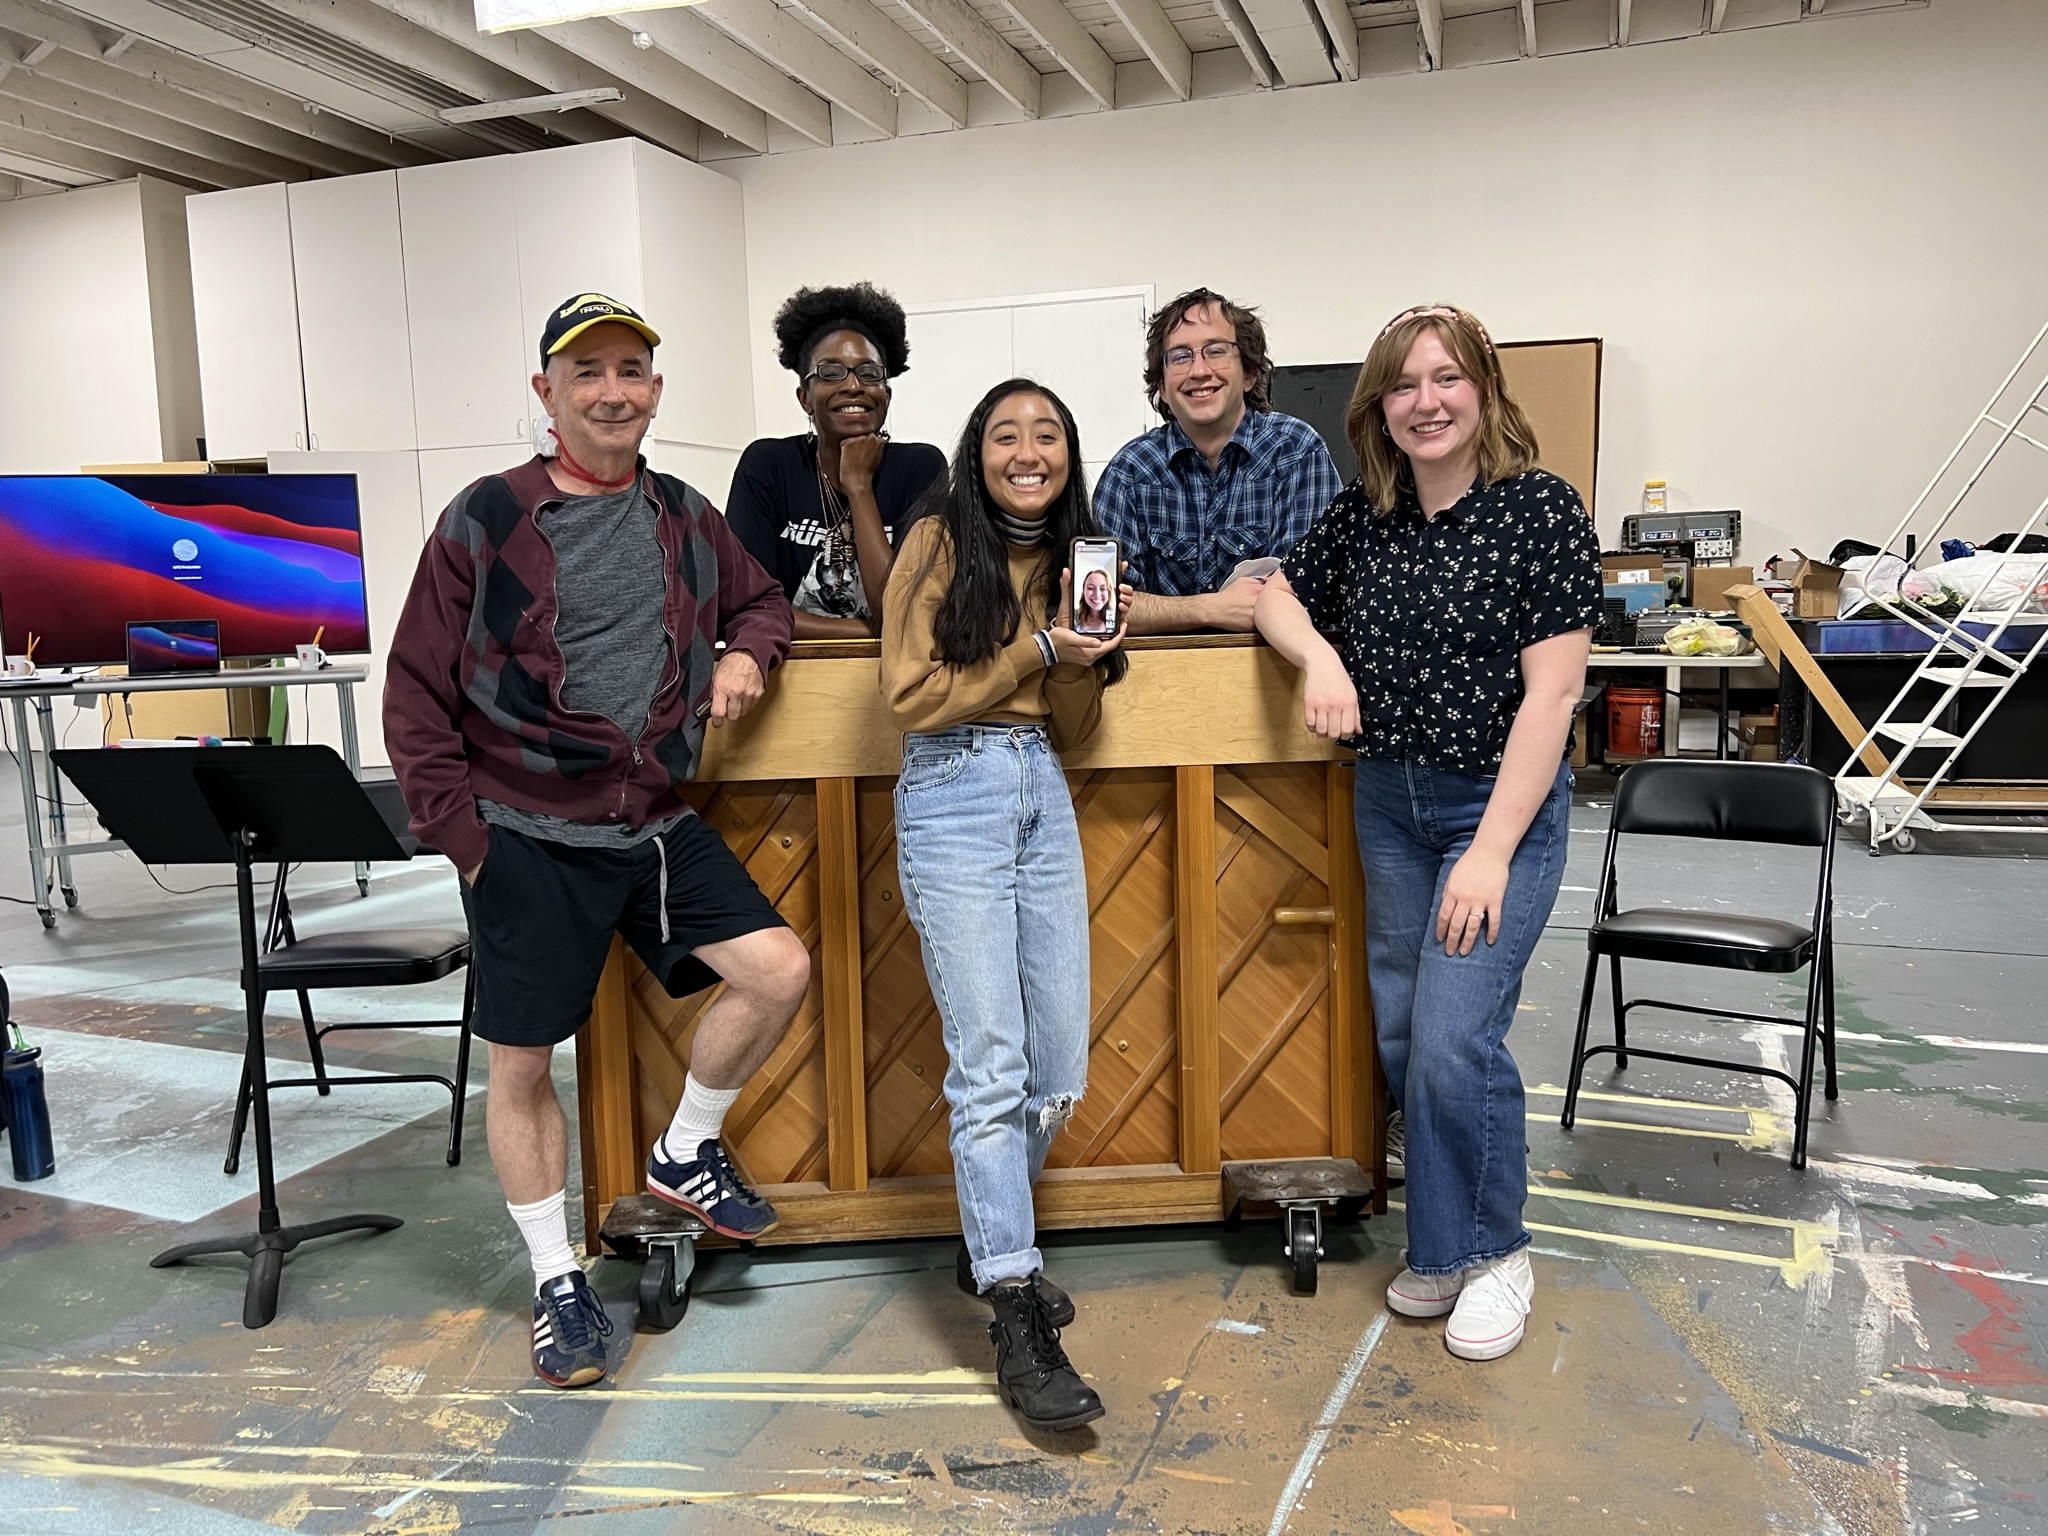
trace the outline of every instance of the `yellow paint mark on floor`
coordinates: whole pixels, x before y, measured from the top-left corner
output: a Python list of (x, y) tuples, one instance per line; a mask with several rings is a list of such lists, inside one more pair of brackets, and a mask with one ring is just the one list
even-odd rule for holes
[(1238, 1480), (1225, 1476), (1165, 1467), (1154, 1467), (1153, 1470), (1163, 1475), (1184, 1481), (1216, 1485), (1237, 1485)]
[[(1781, 1113), (1769, 1107), (1712, 1103), (1581, 1089), (1579, 1100), (1634, 1105), (1657, 1109), (1680, 1110), (1743, 1116), (1747, 1123), (1747, 1132), (1735, 1133), (1653, 1125), (1635, 1121), (1578, 1118), (1577, 1125), (1732, 1140), (1748, 1150), (1771, 1148), (1789, 1140), (1790, 1129)], [(1567, 1090), (1549, 1083), (1526, 1088), (1526, 1095), (1563, 1098)], [(1548, 1115), (1530, 1114), (1525, 1118), (1533, 1122), (1552, 1120)]]
[(1000, 1402), (993, 1388), (949, 1393), (928, 1393), (873, 1391), (722, 1391), (631, 1389), (613, 1388), (601, 1392), (566, 1395), (555, 1388), (520, 1388), (510, 1392), (459, 1391), (441, 1394), (441, 1400), (453, 1402), (499, 1402), (509, 1396), (525, 1396), (562, 1401), (605, 1403), (622, 1401), (665, 1402), (726, 1402), (803, 1403), (840, 1406), (849, 1405), (882, 1407), (995, 1406)]
[(1435, 1501), (1416, 1508), (1390, 1511), (1390, 1518), (1415, 1536), (1474, 1536), (1471, 1528), (1461, 1522), (1467, 1519), (1490, 1521), (1515, 1519), (1512, 1506), (1494, 1505), (1454, 1505), (1446, 1501)]
[(841, 1385), (856, 1382), (879, 1386), (993, 1386), (996, 1379), (993, 1373), (957, 1368), (926, 1372), (903, 1373), (717, 1372), (662, 1374), (649, 1378), (654, 1382), (709, 1385), (766, 1385), (811, 1384)]

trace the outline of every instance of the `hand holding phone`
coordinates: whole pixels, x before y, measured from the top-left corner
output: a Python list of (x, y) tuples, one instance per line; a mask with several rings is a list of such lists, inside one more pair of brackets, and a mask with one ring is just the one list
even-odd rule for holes
[(1118, 574), (1122, 567), (1119, 544), (1114, 538), (1075, 538), (1070, 549), (1069, 569), (1071, 573), (1069, 625), (1077, 634), (1099, 637), (1114, 635), (1121, 625)]

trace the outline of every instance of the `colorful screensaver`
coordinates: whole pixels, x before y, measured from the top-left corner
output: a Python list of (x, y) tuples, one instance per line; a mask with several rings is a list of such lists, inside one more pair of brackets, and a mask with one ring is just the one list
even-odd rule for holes
[(166, 620), (154, 623), (130, 623), (127, 628), (128, 662), (132, 673), (217, 670), (220, 662), (220, 649), (216, 625), (210, 620)]
[(324, 628), (320, 643), (330, 653), (366, 652), (369, 645), (356, 480), (353, 475), (69, 476), (0, 476), (0, 636), (8, 653), (23, 653), (30, 633), (39, 637), (34, 659), (40, 667), (123, 662), (129, 621), (218, 619), (223, 657), (285, 656)]

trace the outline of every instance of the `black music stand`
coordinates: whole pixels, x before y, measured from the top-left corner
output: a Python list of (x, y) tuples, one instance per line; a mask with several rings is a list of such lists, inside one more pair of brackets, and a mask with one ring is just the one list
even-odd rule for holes
[(388, 1215), (350, 1215), (287, 1228), (281, 1223), (274, 1178), (260, 1001), (258, 934), (251, 869), (258, 862), (362, 862), (406, 859), (407, 853), (338, 754), (323, 746), (59, 751), (52, 760), (94, 806), (108, 830), (148, 864), (234, 864), (247, 1021), (246, 1061), (252, 1095), (259, 1180), (259, 1224), (255, 1234), (182, 1243), (152, 1258), (153, 1268), (204, 1255), (239, 1251), (252, 1261), (242, 1310), (245, 1328), (260, 1329), (274, 1319), (283, 1257), (305, 1241), (347, 1231), (396, 1229), (403, 1222)]

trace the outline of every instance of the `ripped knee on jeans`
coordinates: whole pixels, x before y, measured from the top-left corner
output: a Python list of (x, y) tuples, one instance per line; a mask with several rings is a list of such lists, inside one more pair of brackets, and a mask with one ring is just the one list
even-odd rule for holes
[(1052, 1135), (1071, 1118), (1081, 1099), (1081, 1094), (1061, 1094), (1047, 1097), (1040, 1106), (1038, 1131), (1043, 1135)]

